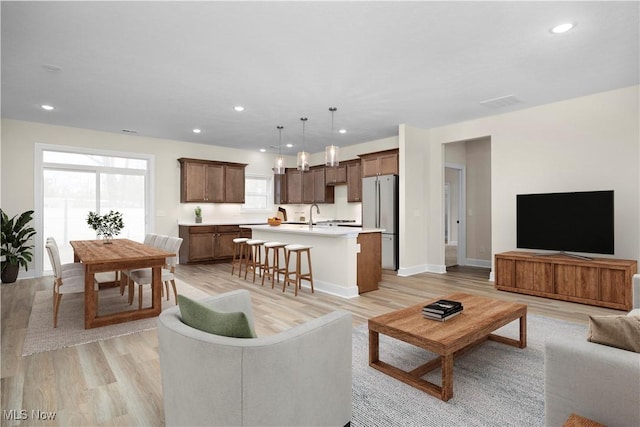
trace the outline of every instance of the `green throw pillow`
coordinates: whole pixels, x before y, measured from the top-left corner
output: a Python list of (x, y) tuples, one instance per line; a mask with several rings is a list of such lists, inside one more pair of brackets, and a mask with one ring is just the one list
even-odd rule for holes
[(179, 306), (183, 323), (196, 329), (213, 334), (230, 337), (241, 338), (256, 338), (256, 335), (245, 313), (241, 312), (218, 312), (198, 302), (188, 298), (182, 295), (178, 295)]

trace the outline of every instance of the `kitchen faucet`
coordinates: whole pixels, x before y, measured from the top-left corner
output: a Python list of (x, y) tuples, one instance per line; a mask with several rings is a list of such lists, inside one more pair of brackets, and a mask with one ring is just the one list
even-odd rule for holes
[(313, 218), (312, 209), (315, 205), (317, 213), (318, 214), (320, 214), (320, 211), (318, 205), (314, 203), (310, 206), (309, 223), (309, 229), (312, 230), (313, 228)]

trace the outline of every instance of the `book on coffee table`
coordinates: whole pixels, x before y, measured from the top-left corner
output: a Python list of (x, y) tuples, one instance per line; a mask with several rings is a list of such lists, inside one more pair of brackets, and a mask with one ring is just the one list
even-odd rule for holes
[(463, 307), (460, 302), (450, 300), (442, 299), (427, 305), (423, 307), (423, 313), (431, 313), (443, 315), (452, 313), (461, 310)]
[(463, 311), (463, 308), (464, 307), (460, 306), (450, 311), (442, 314), (438, 313), (427, 312), (423, 310), (422, 314), (425, 318), (434, 320), (443, 321), (447, 320), (459, 314)]

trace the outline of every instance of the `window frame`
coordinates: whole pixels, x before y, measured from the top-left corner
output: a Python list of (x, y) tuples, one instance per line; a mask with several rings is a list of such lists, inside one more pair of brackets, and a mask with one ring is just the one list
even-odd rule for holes
[[(127, 168), (99, 167), (71, 164), (52, 163), (44, 162), (44, 152), (49, 151), (87, 155), (93, 155), (109, 157), (120, 157), (147, 161), (147, 169), (144, 173), (145, 181), (145, 186), (148, 190), (145, 195), (145, 234), (155, 229), (155, 190), (155, 156), (151, 154), (137, 153), (89, 148), (80, 146), (69, 146), (38, 143), (34, 143), (34, 227), (41, 232), (36, 233), (34, 241), (34, 275), (38, 277), (44, 275), (44, 238), (43, 234), (44, 226), (44, 169), (83, 170), (92, 170), (98, 173), (112, 171), (124, 172)], [(139, 174), (140, 169), (133, 169), (135, 175)]]
[[(245, 202), (241, 206), (241, 213), (271, 213), (273, 210), (273, 175), (253, 174), (245, 174)], [(249, 188), (246, 181), (250, 179), (258, 179), (266, 181), (266, 194), (258, 193), (249, 193), (247, 189)], [(247, 207), (246, 200), (248, 200), (248, 196), (266, 196), (266, 208), (255, 208)]]

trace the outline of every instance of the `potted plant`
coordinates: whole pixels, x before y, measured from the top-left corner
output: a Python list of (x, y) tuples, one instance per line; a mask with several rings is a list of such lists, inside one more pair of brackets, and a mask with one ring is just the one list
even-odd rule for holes
[(110, 210), (109, 213), (102, 215), (90, 211), (87, 218), (87, 224), (94, 230), (98, 236), (102, 236), (106, 245), (112, 243), (113, 236), (118, 235), (124, 226), (121, 212)]
[(4, 210), (0, 209), (1, 217), (1, 254), (3, 258), (1, 265), (1, 279), (2, 283), (12, 283), (16, 281), (19, 271), (21, 265), (28, 271), (28, 263), (32, 261), (33, 256), (31, 249), (35, 246), (27, 244), (36, 233), (35, 229), (28, 224), (32, 221), (33, 210), (26, 211), (9, 219)]
[(195, 215), (195, 222), (198, 223), (202, 223), (202, 211), (199, 205), (194, 209)]

